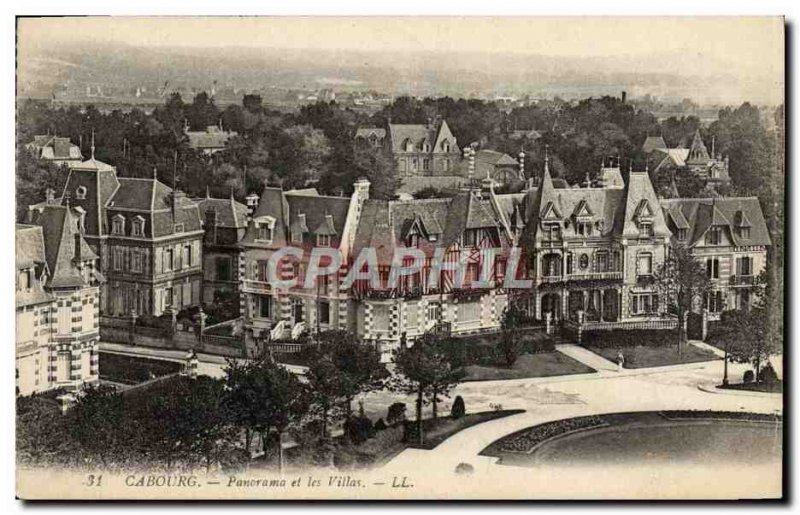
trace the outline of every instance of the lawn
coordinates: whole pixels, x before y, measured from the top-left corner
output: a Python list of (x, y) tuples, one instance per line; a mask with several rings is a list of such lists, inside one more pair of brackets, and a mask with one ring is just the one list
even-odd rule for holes
[(466, 367), (467, 375), (465, 381), (499, 380), (557, 376), (562, 375), (593, 373), (595, 370), (557, 351), (532, 354), (523, 354), (516, 361), (512, 367), (506, 367), (498, 365), (491, 366), (481, 365), (470, 365)]
[(602, 348), (588, 346), (589, 350), (615, 363), (620, 352), (622, 352), (624, 359), (624, 368), (631, 369), (644, 368), (709, 361), (721, 359), (711, 352), (688, 344), (684, 348), (682, 355), (678, 354), (677, 346), (644, 346), (622, 347), (610, 347)]
[(754, 382), (746, 383), (729, 384), (725, 386), (721, 385), (717, 388), (725, 389), (749, 391), (769, 393), (783, 393), (783, 383), (779, 381), (771, 383), (764, 381), (757, 383)]
[(101, 352), (99, 356), (99, 374), (101, 379), (124, 384), (137, 384), (158, 377), (179, 372), (182, 367), (181, 363), (171, 361), (130, 356), (111, 353)]

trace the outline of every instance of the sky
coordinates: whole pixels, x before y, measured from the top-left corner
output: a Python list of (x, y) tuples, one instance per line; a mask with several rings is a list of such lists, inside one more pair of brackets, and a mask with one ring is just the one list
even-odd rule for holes
[(640, 58), (652, 69), (658, 69), (662, 57), (666, 72), (691, 75), (703, 74), (703, 70), (729, 73), (745, 83), (778, 85), (782, 97), (784, 44), (782, 18), (776, 17), (539, 17), (419, 17), (413, 18), (391, 17), (172, 17), (150, 18), (123, 17), (19, 19), (19, 44), (49, 45), (76, 42), (117, 42), (135, 46), (184, 47), (235, 46), (304, 49), (331, 49), (381, 51), (445, 51), (532, 54), (552, 56)]

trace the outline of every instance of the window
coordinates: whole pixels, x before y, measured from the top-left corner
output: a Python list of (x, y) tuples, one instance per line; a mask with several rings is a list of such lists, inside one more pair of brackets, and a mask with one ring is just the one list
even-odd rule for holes
[(409, 234), (406, 239), (406, 247), (414, 247), (414, 248), (419, 246), (419, 235), (415, 233), (411, 234)]
[(678, 229), (677, 232), (677, 239), (680, 241), (685, 241), (687, 236), (687, 230), (685, 229)]
[(116, 215), (112, 220), (112, 234), (119, 235), (124, 235), (124, 225), (125, 221), (123, 215)]
[(749, 239), (750, 237), (750, 227), (739, 227), (738, 230), (738, 236), (741, 238), (745, 239)]
[(258, 295), (258, 309), (259, 309), (258, 313), (261, 318), (272, 318), (272, 297), (268, 295)]
[(705, 239), (705, 243), (708, 245), (720, 245), (722, 238), (722, 229), (719, 227), (711, 227), (706, 234)]
[(411, 161), (411, 169), (414, 171), (416, 171), (418, 167), (418, 162), (416, 158), (413, 158)]
[(458, 306), (458, 312), (459, 310), (458, 318), (459, 322), (465, 322), (480, 321), (481, 302), (468, 302), (466, 303), (460, 303)]
[(163, 260), (163, 271), (172, 271), (174, 267), (174, 252), (172, 248), (164, 249)]
[(183, 267), (191, 267), (193, 264), (193, 258), (192, 245), (191, 244), (183, 246)]
[(724, 307), (723, 297), (721, 291), (713, 291), (705, 293), (705, 306), (708, 311), (712, 313), (717, 313), (723, 311)]
[(561, 239), (561, 228), (559, 224), (547, 224), (544, 229), (545, 233), (544, 235), (546, 240), (553, 241)]
[(711, 258), (706, 261), (706, 274), (709, 279), (719, 279), (719, 258)]
[[(547, 254), (543, 256), (542, 269), (543, 275), (548, 277), (559, 276), (561, 275), (562, 258), (559, 254)], [(571, 258), (568, 257), (569, 266), (571, 266)]]
[(144, 236), (144, 226), (145, 222), (143, 218), (137, 216), (134, 220), (132, 224), (132, 236)]
[(751, 293), (749, 289), (744, 289), (739, 292), (739, 309), (745, 311), (749, 311), (751, 307)]
[(477, 246), (478, 234), (478, 230), (474, 229), (466, 229), (463, 234), (463, 242), (464, 246), (472, 247)]
[(753, 275), (753, 258), (748, 256), (737, 258), (736, 263), (736, 275), (749, 276)]
[(604, 251), (598, 251), (596, 255), (596, 264), (597, 272), (605, 272), (609, 271), (608, 260), (608, 253)]
[(450, 152), (451, 146), (450, 147), (450, 143), (448, 140), (444, 140), (441, 145), (442, 151), (445, 152)]
[(292, 230), (291, 233), (291, 239), (293, 243), (302, 243), (302, 232), (298, 230)]
[(30, 270), (25, 270), (19, 273), (19, 285), (18, 289), (23, 290), (27, 290), (31, 288), (31, 274)]
[(405, 148), (406, 152), (412, 152), (414, 149), (413, 143), (409, 140), (406, 142)]
[(566, 263), (566, 273), (568, 274), (572, 274), (573, 272), (573, 255), (571, 252), (567, 254)]
[(479, 263), (468, 263), (466, 271), (466, 283), (471, 284), (479, 279)]
[(436, 242), (438, 239), (438, 234), (436, 233), (430, 233), (428, 236), (429, 241), (434, 242)]
[(330, 305), (328, 301), (321, 301), (319, 304), (319, 315), (321, 324), (330, 324)]
[(581, 270), (585, 270), (588, 268), (589, 262), (589, 258), (588, 254), (581, 254), (581, 255), (579, 259), (579, 265)]
[(184, 232), (185, 228), (183, 223), (179, 223), (174, 225), (174, 232), (176, 233), (180, 233)]
[(653, 238), (653, 229), (652, 224), (647, 223), (643, 223), (639, 225), (639, 238)]
[(592, 232), (592, 227), (591, 223), (587, 222), (578, 222), (576, 226), (576, 230), (578, 235), (585, 236), (591, 236)]
[(330, 235), (322, 234), (318, 234), (317, 237), (317, 246), (320, 247), (330, 247), (331, 243)]
[(143, 256), (141, 252), (137, 249), (131, 249), (131, 271), (141, 273), (143, 270)]
[(228, 257), (217, 257), (215, 260), (216, 275), (215, 273), (216, 280), (221, 281), (232, 281), (231, 266), (231, 259)]
[(652, 293), (638, 293), (632, 295), (631, 302), (631, 313), (634, 315), (643, 315), (654, 314), (658, 312), (658, 294)]
[(443, 161), (443, 165), (444, 171), (449, 171), (450, 169), (450, 160), (446, 159)]
[(261, 241), (272, 242), (274, 235), (274, 225), (275, 221), (270, 218), (262, 219), (256, 222), (256, 228), (257, 230), (256, 239)]
[(124, 262), (124, 257), (123, 248), (119, 247), (114, 247), (112, 255), (112, 263), (113, 269), (118, 271), (123, 269)]
[(652, 254), (648, 253), (641, 253), (637, 258), (637, 275), (641, 276), (645, 275), (652, 275), (653, 271), (653, 259)]
[(86, 195), (88, 191), (86, 187), (82, 185), (81, 185), (77, 187), (75, 192), (77, 201), (78, 200), (85, 200), (86, 196)]
[(268, 279), (268, 260), (259, 260), (257, 263), (257, 279), (262, 282), (266, 282)]
[(428, 158), (423, 158), (422, 161), (422, 167), (424, 171), (429, 171), (430, 169), (430, 159)]
[(405, 159), (401, 159), (400, 161), (399, 159), (399, 170), (402, 172), (406, 172), (407, 170), (407, 164)]
[(427, 320), (437, 322), (441, 320), (442, 316), (442, 308), (440, 302), (430, 302), (427, 307)]

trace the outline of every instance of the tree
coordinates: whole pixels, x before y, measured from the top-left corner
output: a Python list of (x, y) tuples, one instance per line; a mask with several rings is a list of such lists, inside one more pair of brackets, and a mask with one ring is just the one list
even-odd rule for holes
[(330, 419), (337, 416), (343, 407), (344, 415), (349, 418), (352, 412), (352, 401), (358, 394), (380, 388), (387, 373), (380, 361), (380, 354), (373, 346), (361, 343), (353, 333), (339, 330), (321, 332), (318, 337), (318, 345), (310, 351), (308, 371), (306, 375), (310, 393), (318, 416), (321, 422), (321, 436), (325, 437)]
[[(751, 363), (754, 368), (756, 381), (759, 381), (761, 366), (777, 349), (772, 340), (768, 337), (767, 324), (767, 315), (765, 309), (759, 306), (748, 310), (727, 310), (722, 313), (718, 331), (711, 337), (711, 341), (725, 349), (726, 358), (739, 363)], [(723, 377), (723, 384), (727, 384), (727, 377)]]
[(702, 302), (705, 294), (710, 288), (710, 281), (702, 264), (694, 258), (686, 246), (678, 244), (672, 247), (665, 261), (656, 271), (654, 275), (654, 282), (659, 292), (660, 299), (667, 308), (669, 313), (676, 316), (678, 321), (677, 328), (678, 350), (681, 355), (686, 338), (685, 326), (688, 315), (694, 307)]
[(417, 394), (416, 411), (418, 432), (420, 444), (424, 442), (424, 434), (422, 420), (422, 406), (427, 402), (431, 402), (433, 406), (433, 418), (436, 419), (436, 408), (439, 395), (447, 395), (462, 380), (465, 375), (463, 368), (453, 366), (442, 344), (442, 338), (427, 332), (410, 347), (395, 350), (394, 359), (397, 374), (392, 379), (390, 386), (393, 390), (406, 394)]
[(76, 404), (68, 413), (68, 430), (70, 435), (83, 451), (84, 461), (90, 463), (96, 461), (105, 469), (115, 460), (120, 461), (125, 451), (120, 445), (126, 439), (120, 433), (130, 429), (130, 425), (126, 426), (120, 423), (126, 419), (121, 396), (111, 387), (98, 386), (86, 388)]
[(520, 328), (523, 322), (524, 313), (518, 308), (514, 302), (510, 302), (504, 312), (501, 322), (501, 336), (497, 344), (498, 350), (502, 355), (507, 366), (509, 367), (513, 366), (523, 349), (523, 345)]
[(23, 148), (17, 152), (16, 188), (16, 216), (18, 222), (25, 222), (27, 218), (28, 206), (42, 202), (46, 199), (47, 191), (51, 189), (57, 198), (62, 194), (68, 173), (65, 169), (48, 162), (38, 160)]
[(296, 376), (278, 364), (268, 359), (262, 359), (245, 364), (238, 364), (232, 360), (226, 369), (226, 387), (225, 406), (229, 411), (235, 424), (245, 429), (245, 448), (249, 457), (252, 435), (256, 433), (260, 435), (264, 452), (267, 452), (270, 433), (273, 429), (278, 435), (277, 441), (279, 461), (279, 469), (283, 469), (283, 458), (282, 437), (289, 425), (298, 421), (306, 414), (308, 407), (305, 389)]

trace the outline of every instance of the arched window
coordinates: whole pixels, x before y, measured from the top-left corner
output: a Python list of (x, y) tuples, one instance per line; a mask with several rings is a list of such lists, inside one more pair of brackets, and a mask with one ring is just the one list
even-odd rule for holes
[(412, 152), (414, 151), (414, 147), (413, 142), (409, 139), (408, 138), (405, 142), (404, 147), (406, 152)]
[(441, 144), (441, 148), (443, 152), (450, 152), (451, 147), (450, 144), (449, 140), (444, 140)]

